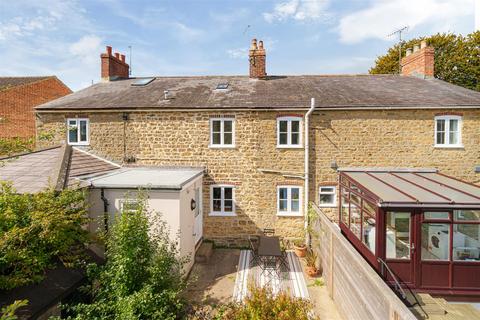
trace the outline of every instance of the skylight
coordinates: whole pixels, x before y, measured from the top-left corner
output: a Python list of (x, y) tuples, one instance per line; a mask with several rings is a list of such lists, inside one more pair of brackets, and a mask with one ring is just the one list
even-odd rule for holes
[(152, 82), (156, 78), (141, 78), (143, 79), (139, 79), (132, 83), (131, 86), (145, 86)]
[(219, 83), (218, 85), (217, 83), (216, 89), (219, 90), (224, 90), (228, 89), (229, 84), (227, 83)]

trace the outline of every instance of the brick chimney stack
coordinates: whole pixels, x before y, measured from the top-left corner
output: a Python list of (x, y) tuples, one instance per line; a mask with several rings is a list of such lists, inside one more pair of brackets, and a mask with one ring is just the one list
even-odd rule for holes
[(413, 47), (413, 49), (409, 48), (406, 52), (406, 56), (401, 60), (402, 66), (402, 75), (407, 76), (414, 76), (422, 78), (434, 78), (434, 55), (435, 51), (433, 47), (427, 46), (427, 42), (424, 40), (420, 42), (420, 47), (418, 44)]
[(100, 55), (101, 59), (101, 77), (102, 81), (109, 81), (119, 79), (124, 79), (129, 78), (129, 65), (125, 61), (125, 55), (118, 53), (112, 54), (112, 46), (106, 46), (106, 52)]
[(255, 79), (265, 79), (267, 75), (266, 70), (266, 54), (265, 50), (263, 46), (263, 41), (259, 41), (257, 46), (257, 40), (253, 38), (249, 52), (249, 72), (250, 78)]

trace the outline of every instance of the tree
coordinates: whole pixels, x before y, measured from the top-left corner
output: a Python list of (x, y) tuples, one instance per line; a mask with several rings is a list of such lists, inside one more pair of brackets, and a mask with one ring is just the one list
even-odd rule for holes
[(67, 311), (71, 314), (70, 319), (177, 319), (184, 307), (182, 294), (185, 287), (184, 276), (182, 272), (184, 261), (177, 259), (178, 254), (175, 244), (170, 242), (165, 223), (161, 221), (159, 215), (153, 212), (147, 212), (143, 199), (136, 212), (124, 212), (116, 217), (115, 222), (106, 238), (106, 262), (105, 266), (90, 265), (88, 274), (91, 282), (85, 289), (90, 298), (90, 303), (81, 303), (67, 307)]
[(60, 192), (51, 189), (35, 194), (17, 194), (11, 184), (0, 182), (0, 289), (9, 289), (19, 286), (41, 281), (47, 268), (54, 267), (57, 260), (61, 260), (67, 265), (71, 266), (73, 262), (78, 261), (88, 237), (87, 231), (82, 228), (87, 221), (86, 214), (85, 193), (80, 190), (64, 190)]
[[(452, 34), (452, 33), (437, 34), (429, 37), (421, 37), (402, 42), (402, 57), (405, 56), (407, 48), (412, 48), (414, 44), (419, 44), (421, 40), (427, 40), (427, 43), (435, 48), (435, 77), (456, 85), (475, 90), (480, 91), (480, 30), (466, 36)], [(393, 74), (398, 73), (398, 44), (389, 49), (385, 55), (380, 56), (376, 59), (375, 64), (369, 71), (370, 74)]]

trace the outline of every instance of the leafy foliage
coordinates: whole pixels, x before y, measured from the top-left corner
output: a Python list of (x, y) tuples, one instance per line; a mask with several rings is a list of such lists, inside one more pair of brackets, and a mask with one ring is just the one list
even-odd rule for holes
[(311, 314), (312, 305), (309, 301), (292, 297), (287, 293), (281, 292), (275, 296), (269, 287), (260, 287), (250, 286), (250, 294), (243, 303), (232, 304), (220, 310), (217, 315), (217, 319), (227, 320), (231, 319), (242, 320), (291, 320), (289, 319), (304, 320), (315, 319)]
[(58, 258), (66, 264), (77, 260), (81, 255), (81, 249), (88, 238), (87, 233), (82, 227), (86, 222), (85, 196), (84, 192), (76, 190), (66, 190), (59, 192), (48, 190), (35, 194), (17, 194), (10, 184), (4, 182), (0, 184), (0, 289), (8, 289), (42, 280), (45, 269), (53, 266)]
[(8, 156), (19, 153), (30, 151), (34, 150), (34, 139), (14, 138), (0, 138), (0, 156)]
[(165, 224), (156, 213), (148, 212), (144, 200), (135, 212), (126, 212), (116, 217), (115, 222), (106, 238), (106, 264), (102, 266), (91, 265), (88, 273), (92, 283), (84, 288), (90, 298), (90, 303), (80, 303), (66, 308), (71, 315), (69, 319), (177, 319), (183, 309), (184, 302), (181, 296), (185, 287), (182, 270), (185, 261), (177, 258), (176, 244), (170, 242)]
[(13, 304), (3, 307), (0, 311), (0, 320), (15, 320), (19, 318), (15, 315), (16, 310), (23, 306), (27, 306), (28, 302), (27, 300), (16, 300)]
[[(403, 41), (402, 46), (402, 57), (405, 56), (407, 48), (412, 48), (414, 44), (419, 44), (421, 40), (427, 40), (427, 43), (435, 48), (435, 77), (442, 80), (467, 88), (480, 91), (480, 30), (465, 36), (452, 34), (452, 33), (437, 34), (427, 37), (414, 38), (408, 41)], [(385, 55), (380, 56), (376, 59), (375, 64), (369, 71), (370, 74), (391, 74), (398, 73), (399, 68), (398, 53), (398, 44), (389, 49)]]

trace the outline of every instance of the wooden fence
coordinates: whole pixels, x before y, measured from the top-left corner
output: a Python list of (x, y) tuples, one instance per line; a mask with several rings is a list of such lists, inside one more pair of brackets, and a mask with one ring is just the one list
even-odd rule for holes
[(319, 217), (313, 226), (316, 234), (312, 242), (314, 249), (318, 251), (322, 261), (323, 277), (328, 288), (330, 297), (334, 300), (337, 307), (344, 319), (364, 320), (413, 320), (417, 319), (408, 308), (395, 294), (341, 233), (339, 227), (328, 219), (326, 215), (319, 208), (312, 204)]

